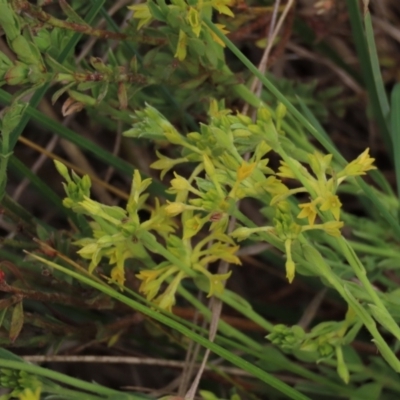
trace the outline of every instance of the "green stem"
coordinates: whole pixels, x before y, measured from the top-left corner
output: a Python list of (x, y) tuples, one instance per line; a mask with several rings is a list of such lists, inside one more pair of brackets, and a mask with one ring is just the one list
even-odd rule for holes
[(384, 247), (382, 248), (376, 247), (377, 245), (376, 244), (370, 245), (362, 243), (349, 240), (347, 240), (347, 244), (348, 242), (354, 250), (360, 252), (360, 253), (376, 255), (384, 257), (387, 259), (390, 258), (396, 259), (400, 259), (400, 254), (398, 250), (391, 248)]

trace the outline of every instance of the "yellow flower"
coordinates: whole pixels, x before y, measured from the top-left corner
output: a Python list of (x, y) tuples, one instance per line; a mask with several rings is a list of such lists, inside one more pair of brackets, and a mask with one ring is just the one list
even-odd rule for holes
[(325, 211), (330, 210), (336, 220), (340, 220), (340, 211), (342, 204), (339, 199), (338, 196), (334, 195), (329, 195), (327, 198), (323, 199), (323, 202), (320, 208), (321, 211)]
[[(209, 28), (207, 27), (208, 30), (212, 37), (212, 38), (215, 42), (223, 47), (225, 47), (225, 43)], [(225, 30), (225, 25), (217, 23), (213, 24), (216, 26), (221, 33), (225, 35), (229, 33), (229, 32), (226, 28)]]
[(183, 228), (184, 232), (183, 239), (187, 239), (191, 238), (197, 234), (203, 226), (206, 220), (207, 219), (201, 219), (199, 215), (196, 215), (191, 218), (185, 221)]
[(327, 233), (332, 236), (336, 237), (340, 237), (341, 235), (340, 229), (343, 227), (344, 223), (341, 221), (330, 221), (323, 224), (322, 225), (322, 229)]
[(190, 6), (189, 11), (187, 17), (187, 19), (191, 27), (193, 32), (196, 36), (197, 37), (199, 37), (201, 29), (201, 22), (199, 17), (199, 13), (195, 8), (191, 7)]
[(149, 9), (147, 3), (142, 3), (144, 4), (140, 4), (129, 6), (127, 8), (134, 11), (133, 18), (141, 20), (140, 21), (138, 25), (138, 30), (142, 27), (147, 24), (152, 20), (152, 16)]
[(124, 269), (117, 266), (115, 266), (111, 271), (110, 275), (112, 280), (118, 283), (119, 285), (123, 286), (125, 281), (125, 278)]
[(156, 150), (157, 157), (158, 155), (158, 160), (154, 162), (150, 165), (151, 168), (161, 170), (160, 178), (163, 179), (166, 173), (177, 164), (187, 161), (187, 159), (185, 158), (171, 159), (167, 157), (166, 157), (157, 151)]
[(139, 279), (143, 281), (142, 282), (139, 288), (139, 292), (144, 294), (148, 300), (152, 300), (156, 296), (160, 289), (160, 287), (164, 280), (170, 275), (175, 273), (179, 269), (172, 265), (167, 265), (167, 266), (160, 268), (152, 270), (143, 270), (135, 276)]
[(279, 171), (276, 175), (281, 177), (284, 178), (296, 179), (296, 177), (294, 173), (293, 173), (291, 169), (286, 162), (282, 161), (281, 162), (281, 166), (279, 167)]
[(147, 283), (156, 279), (161, 273), (165, 271), (168, 267), (164, 267), (166, 268), (151, 270), (143, 270), (138, 274), (136, 274), (136, 277), (146, 283)]
[(172, 307), (175, 305), (176, 301), (175, 297), (175, 293), (171, 293), (166, 291), (159, 296), (155, 299), (153, 301), (154, 304), (158, 305), (160, 308), (165, 310), (169, 312), (172, 312)]
[(272, 194), (277, 195), (281, 195), (289, 191), (288, 187), (284, 184), (283, 184), (281, 180), (276, 178), (277, 177), (270, 175), (264, 182), (263, 186), (266, 191)]
[(175, 295), (177, 289), (180, 283), (185, 277), (185, 273), (181, 271), (174, 277), (174, 278), (170, 283), (164, 293), (157, 297), (153, 302), (159, 306), (161, 308), (166, 310), (170, 312), (172, 312), (172, 307), (175, 303), (176, 302)]
[(237, 181), (241, 182), (250, 176), (254, 170), (256, 166), (256, 163), (250, 163), (250, 164), (244, 161), (243, 161), (241, 165), (237, 171)]
[(228, 6), (232, 5), (232, 0), (212, 0), (211, 3), (212, 7), (214, 8), (220, 13), (227, 15), (231, 17), (235, 17), (233, 13)]
[(369, 148), (367, 148), (362, 154), (358, 156), (356, 160), (354, 160), (347, 165), (342, 171), (337, 174), (338, 178), (349, 176), (365, 175), (366, 172), (373, 169), (376, 169), (376, 167), (372, 165), (375, 159), (369, 156)]
[(317, 210), (315, 204), (315, 202), (311, 202), (302, 204), (298, 205), (300, 206), (298, 207), (302, 209), (301, 211), (297, 216), (297, 218), (308, 218), (309, 225), (313, 225), (315, 221), (315, 219), (317, 215)]
[(171, 187), (177, 191), (190, 190), (191, 186), (189, 182), (186, 179), (179, 175), (174, 172), (175, 178), (171, 180)]
[(34, 392), (32, 389), (28, 388), (27, 388), (22, 392), (18, 395), (19, 400), (40, 400), (41, 388), (42, 387), (37, 387)]
[(223, 274), (210, 274), (210, 276), (208, 276), (210, 285), (209, 290), (207, 297), (210, 297), (214, 295), (219, 295), (223, 293), (224, 289), (224, 285), (222, 282), (227, 280), (230, 276), (232, 272), (232, 271), (227, 272), (229, 273)]

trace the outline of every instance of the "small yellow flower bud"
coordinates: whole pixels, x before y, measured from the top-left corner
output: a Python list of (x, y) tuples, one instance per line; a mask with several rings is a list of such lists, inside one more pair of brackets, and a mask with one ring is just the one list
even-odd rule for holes
[(287, 110), (285, 105), (283, 103), (279, 103), (276, 109), (276, 116), (277, 120), (280, 120), (284, 118), (286, 114)]
[(168, 202), (169, 204), (165, 207), (165, 211), (168, 215), (173, 216), (175, 216), (181, 213), (185, 210), (185, 204), (176, 202)]
[(174, 172), (175, 178), (171, 180), (171, 185), (173, 188), (174, 189), (178, 191), (189, 190), (191, 186), (190, 185), (188, 181), (184, 178), (175, 173)]
[(257, 120), (260, 120), (264, 122), (267, 122), (271, 120), (271, 112), (265, 107), (260, 107), (257, 111)]
[(288, 260), (285, 265), (286, 271), (286, 278), (288, 279), (289, 283), (292, 283), (293, 280), (295, 275), (295, 264), (291, 259), (290, 261)]
[(211, 177), (215, 175), (215, 168), (212, 162), (208, 156), (209, 155), (203, 154), (203, 161), (204, 167), (208, 176)]

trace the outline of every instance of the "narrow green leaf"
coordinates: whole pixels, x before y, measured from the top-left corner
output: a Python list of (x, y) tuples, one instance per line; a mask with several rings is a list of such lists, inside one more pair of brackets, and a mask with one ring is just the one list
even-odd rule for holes
[(400, 340), (400, 331), (399, 327), (395, 322), (391, 316), (386, 309), (384, 309), (380, 308), (373, 304), (369, 304), (368, 307), (369, 306), (371, 313), (375, 320), (379, 322), (383, 327), (393, 334), (397, 339), (398, 340)]
[(381, 398), (382, 384), (373, 382), (372, 383), (368, 383), (363, 385), (357, 389), (355, 393), (350, 399), (351, 400), (380, 400)]
[(1, 310), (0, 313), (0, 328), (2, 327), (3, 321), (6, 313), (8, 309), (9, 308), (5, 308)]
[(9, 333), (9, 338), (12, 343), (16, 340), (20, 333), (22, 329), (24, 321), (23, 306), (22, 300), (21, 299), (14, 307), (12, 313), (10, 328)]
[(398, 82), (394, 87), (391, 94), (391, 131), (393, 143), (393, 152), (395, 167), (396, 182), (397, 188), (398, 197), (400, 198), (400, 85)]
[(346, 0), (354, 41), (360, 62), (360, 66), (371, 103), (373, 113), (381, 132), (383, 140), (388, 151), (391, 159), (393, 159), (390, 150), (392, 147), (392, 142), (387, 121), (388, 115), (388, 105), (381, 77), (375, 43), (373, 37), (372, 25), (370, 21), (370, 16), (368, 10), (364, 17), (365, 27), (367, 32), (364, 31), (359, 3), (358, 1), (350, 0)]
[(383, 81), (377, 50), (374, 37), (374, 33), (372, 25), (371, 14), (367, 9), (364, 16), (364, 21), (366, 36), (372, 70), (373, 73), (374, 83), (377, 93), (380, 107), (384, 118), (387, 120), (389, 116), (390, 110), (389, 102), (387, 96)]
[(344, 299), (348, 302), (351, 308), (355, 311), (357, 315), (362, 321), (373, 337), (373, 341), (379, 350), (381, 354), (386, 361), (396, 372), (400, 372), (400, 362), (395, 355), (392, 350), (386, 342), (382, 337), (376, 326), (375, 322), (371, 316), (353, 295), (349, 287), (345, 284), (343, 295)]

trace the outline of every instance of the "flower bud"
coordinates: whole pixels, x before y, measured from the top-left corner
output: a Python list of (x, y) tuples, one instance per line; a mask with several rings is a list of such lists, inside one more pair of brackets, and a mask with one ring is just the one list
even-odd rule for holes
[(212, 162), (208, 156), (209, 155), (203, 154), (203, 161), (204, 167), (208, 176), (211, 177), (215, 175), (215, 168)]
[(78, 102), (82, 104), (92, 106), (96, 105), (96, 100), (92, 97), (82, 93), (72, 90), (68, 90), (68, 93), (70, 97), (71, 98), (77, 102)]
[(50, 33), (49, 31), (45, 29), (41, 29), (37, 34), (37, 35), (33, 37), (34, 45), (36, 45), (41, 52), (46, 52), (49, 48), (51, 45), (51, 38)]
[(165, 207), (165, 211), (168, 215), (173, 216), (175, 216), (181, 213), (185, 210), (186, 207), (185, 204), (176, 202), (168, 202), (169, 204)]
[(29, 65), (43, 65), (42, 60), (39, 52), (36, 47), (27, 41), (25, 37), (19, 34), (15, 39), (11, 41), (10, 46), (13, 51), (17, 54), (19, 60)]
[(18, 61), (16, 61), (14, 65), (10, 68), (7, 71), (4, 76), (5, 81), (9, 85), (18, 85), (26, 82), (26, 81), (28, 77), (29, 69), (27, 65)]
[(254, 231), (250, 228), (244, 227), (240, 227), (238, 228), (232, 232), (230, 236), (231, 236), (239, 241), (241, 241), (247, 239)]
[(171, 184), (172, 188), (179, 192), (180, 191), (189, 190), (191, 189), (191, 185), (190, 184), (186, 179), (181, 176), (180, 176), (174, 172), (175, 178), (171, 180)]
[(262, 106), (258, 108), (257, 113), (257, 120), (259, 120), (265, 122), (269, 122), (271, 119), (271, 113), (268, 108), (264, 107), (266, 106)]
[(177, 145), (181, 145), (186, 142), (185, 141), (183, 136), (179, 134), (175, 128), (168, 123), (169, 127), (168, 125), (165, 130), (164, 126), (162, 126), (164, 133), (165, 138), (171, 143)]
[(101, 72), (101, 73), (105, 73), (107, 74), (112, 73), (112, 68), (108, 66), (103, 62), (101, 58), (92, 56), (91, 58), (90, 56), (90, 63), (95, 70)]
[(283, 103), (279, 103), (276, 109), (276, 119), (278, 120), (282, 120), (285, 116), (287, 111), (286, 107)]
[(4, 78), (6, 73), (13, 65), (13, 64), (9, 58), (2, 52), (0, 50), (0, 83)]

